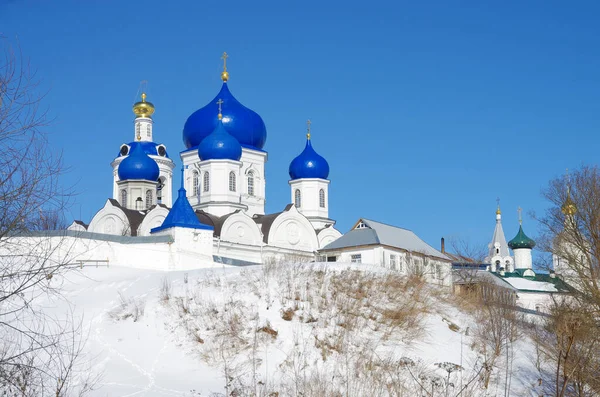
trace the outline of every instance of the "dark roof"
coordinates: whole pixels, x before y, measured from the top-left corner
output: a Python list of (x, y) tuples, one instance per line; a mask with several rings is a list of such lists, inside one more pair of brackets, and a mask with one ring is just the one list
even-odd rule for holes
[(87, 230), (87, 229), (89, 225), (84, 223), (83, 221), (79, 220), (74, 220), (74, 224), (75, 223), (82, 226)]
[(130, 226), (131, 236), (137, 236), (137, 230), (139, 226), (142, 222), (144, 218), (148, 211), (139, 211), (126, 208), (120, 205), (118, 201), (114, 199), (108, 199), (111, 204), (116, 207), (120, 208), (124, 213), (128, 219)]
[(212, 226), (214, 230), (213, 235), (216, 237), (220, 237), (222, 227), (224, 220), (228, 215), (221, 217), (208, 213), (203, 210), (196, 210), (195, 212), (196, 216), (201, 223), (205, 225)]
[(268, 244), (268, 237), (270, 229), (275, 219), (284, 212), (289, 211), (293, 206), (293, 204), (288, 204), (283, 211), (271, 214), (261, 215), (256, 215), (252, 218), (257, 224), (261, 226), (261, 230), (263, 234), (263, 242)]

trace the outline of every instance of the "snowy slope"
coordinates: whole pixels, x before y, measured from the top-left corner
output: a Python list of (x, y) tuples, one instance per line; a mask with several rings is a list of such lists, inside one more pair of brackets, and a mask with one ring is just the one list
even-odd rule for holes
[[(82, 317), (88, 333), (85, 359), (101, 377), (92, 396), (208, 396), (226, 391), (225, 372), (241, 381), (227, 381), (227, 391), (242, 390), (242, 384), (251, 385), (258, 393), (279, 392), (279, 396), (292, 395), (293, 374), (312, 377), (330, 374), (343, 378), (350, 395), (359, 395), (359, 382), (352, 387), (351, 380), (362, 375), (347, 375), (359, 365), (346, 362), (370, 350), (380, 359), (408, 357), (433, 371), (434, 363), (447, 362), (462, 365), (466, 372), (477, 365), (478, 355), (472, 348), (473, 340), (467, 329), (475, 326), (474, 319), (456, 308), (443, 297), (444, 292), (418, 294), (428, 312), (423, 314), (419, 332), (403, 327), (385, 334), (384, 320), (371, 314), (351, 318), (339, 310), (349, 301), (331, 296), (333, 284), (323, 284), (323, 289), (315, 293), (314, 280), (306, 278), (310, 272), (344, 272), (350, 265), (327, 266), (323, 264), (306, 271), (282, 271), (280, 267), (269, 274), (261, 267), (225, 267), (185, 272), (163, 272), (116, 267), (90, 267), (68, 273), (62, 283), (64, 299), (46, 303), (47, 310), (59, 314), (73, 307), (76, 316)], [(515, 374), (510, 395), (533, 395), (530, 385), (534, 379), (530, 343), (524, 338), (513, 347), (518, 353), (513, 366)], [(372, 307), (387, 305), (367, 296), (356, 300)], [(385, 269), (371, 268), (365, 272), (386, 277)], [(283, 318), (286, 310), (293, 312), (291, 322)], [(347, 323), (358, 317), (353, 332)], [(356, 309), (368, 314), (362, 306)], [(333, 388), (337, 381), (330, 381)]]

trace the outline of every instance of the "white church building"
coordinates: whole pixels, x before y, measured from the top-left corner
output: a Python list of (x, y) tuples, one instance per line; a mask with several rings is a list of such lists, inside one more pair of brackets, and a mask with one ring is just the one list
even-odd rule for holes
[[(329, 164), (312, 147), (309, 121), (305, 149), (289, 164), (291, 204), (283, 205), (281, 212), (265, 214), (266, 191), (267, 133), (265, 123), (258, 114), (240, 103), (231, 93), (228, 85), (229, 75), (224, 54), (221, 91), (204, 106), (190, 115), (183, 128), (184, 149), (180, 154), (182, 165), (182, 187), (178, 190), (176, 202), (172, 201), (175, 163), (169, 156), (165, 145), (155, 142), (153, 115), (156, 109), (143, 92), (140, 101), (133, 105), (134, 120), (133, 141), (121, 145), (117, 156), (111, 163), (113, 174), (113, 195), (88, 223), (74, 221), (68, 229), (69, 233), (86, 242), (78, 254), (81, 260), (107, 259), (112, 263), (148, 268), (169, 269), (203, 266), (208, 263), (253, 264), (288, 258), (314, 258), (317, 251), (341, 236), (329, 214)], [(138, 254), (146, 248), (156, 255)]]
[(498, 204), (495, 217), (496, 221), (492, 239), (488, 246), (489, 252), (483, 264), (474, 264), (455, 262), (453, 266), (454, 278), (453, 283), (455, 291), (460, 291), (462, 287), (470, 287), (466, 284), (480, 284), (489, 290), (493, 285), (493, 289), (502, 291), (508, 303), (517, 305), (529, 310), (540, 311), (545, 311), (555, 298), (568, 296), (573, 292), (573, 288), (562, 277), (558, 277), (555, 271), (543, 272), (534, 270), (533, 265), (532, 251), (536, 244), (534, 240), (528, 237), (523, 230), (521, 215), (521, 211), (519, 207), (519, 229), (515, 237), (507, 242), (502, 225), (502, 213)]

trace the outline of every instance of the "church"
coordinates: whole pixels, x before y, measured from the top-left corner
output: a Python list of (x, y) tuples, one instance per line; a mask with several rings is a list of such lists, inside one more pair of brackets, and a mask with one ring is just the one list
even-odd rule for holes
[[(290, 204), (283, 205), (280, 212), (265, 214), (266, 191), (267, 129), (261, 116), (238, 101), (228, 87), (227, 53), (223, 53), (222, 88), (213, 99), (189, 116), (183, 127), (184, 148), (180, 153), (182, 182), (173, 203), (175, 163), (170, 157), (164, 144), (157, 143), (153, 119), (155, 108), (143, 92), (140, 101), (134, 104), (133, 140), (120, 146), (118, 153), (111, 163), (113, 178), (113, 194), (87, 224), (82, 221), (74, 221), (68, 229), (82, 236), (91, 233), (94, 241), (110, 241), (106, 244), (152, 244), (158, 251), (168, 235), (171, 266), (193, 267), (200, 253), (205, 260), (231, 264), (253, 264), (289, 258), (314, 258), (316, 252), (341, 236), (329, 214), (329, 164), (312, 146), (310, 121), (307, 122), (306, 146), (289, 164)], [(118, 259), (114, 249), (101, 250), (95, 254), (101, 256), (105, 253), (115, 261), (138, 262), (140, 255), (130, 254)], [(165, 259), (159, 256), (143, 260), (157, 263)], [(197, 247), (187, 242), (205, 242)]]

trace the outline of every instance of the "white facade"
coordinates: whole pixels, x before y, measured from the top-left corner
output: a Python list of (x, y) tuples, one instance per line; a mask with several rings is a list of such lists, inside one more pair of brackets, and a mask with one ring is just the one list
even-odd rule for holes
[(315, 229), (322, 229), (335, 223), (329, 219), (328, 190), (330, 182), (329, 180), (317, 178), (304, 178), (300, 179), (290, 180), (289, 183), (291, 190), (291, 201), (297, 207), (299, 212), (306, 216), (311, 222)]
[(118, 193), (118, 200), (122, 206), (128, 209), (138, 210), (146, 210), (156, 204), (157, 182), (155, 182), (144, 180), (126, 180), (122, 181), (117, 181)]
[(446, 286), (450, 286), (452, 282), (451, 271), (451, 263), (448, 261), (422, 255), (388, 247), (378, 246), (367, 246), (354, 249), (349, 248), (338, 252), (328, 252), (319, 259), (326, 261), (333, 261), (334, 256), (336, 262), (344, 262), (361, 263), (381, 266), (404, 275), (422, 277), (428, 282)]
[[(265, 176), (265, 164), (267, 160), (267, 153), (263, 151), (242, 148), (242, 155), (237, 166), (236, 179), (236, 194), (229, 194), (229, 171), (235, 171), (233, 167), (224, 175), (213, 177), (209, 174), (209, 188), (206, 192), (206, 181), (204, 173), (211, 170), (204, 163), (221, 161), (225, 162), (230, 160), (217, 160), (201, 161), (195, 148), (181, 153), (181, 159), (184, 166), (184, 185), (188, 194), (188, 199), (194, 209), (203, 209), (221, 216), (239, 209), (243, 209), (251, 216), (265, 214), (264, 206), (266, 201), (265, 194), (266, 183)], [(213, 187), (219, 192), (224, 192), (218, 201), (215, 196), (206, 198), (203, 196), (211, 196), (211, 191)], [(222, 173), (225, 167), (221, 167), (216, 170)], [(206, 204), (212, 202), (211, 207)]]
[(193, 177), (199, 179), (197, 188), (201, 192), (194, 197), (199, 203), (192, 207), (203, 210), (218, 216), (222, 216), (238, 210), (248, 209), (241, 202), (239, 188), (241, 162), (230, 160), (208, 160), (196, 163), (197, 169), (192, 173)]

